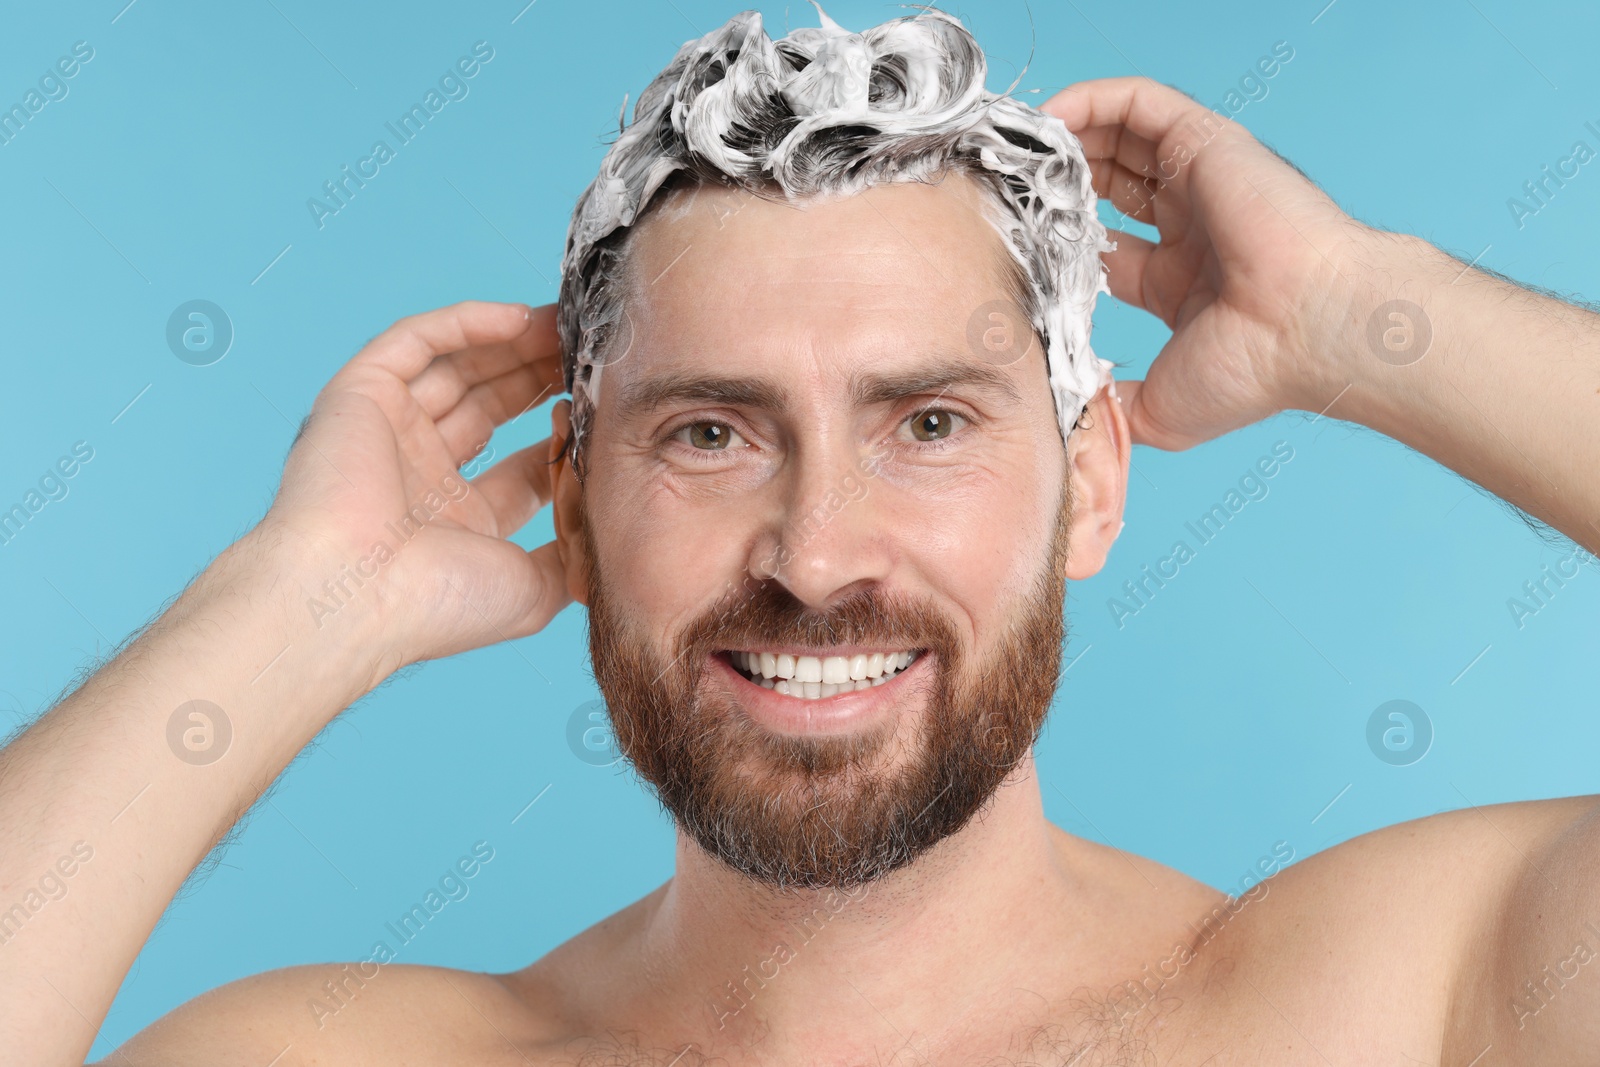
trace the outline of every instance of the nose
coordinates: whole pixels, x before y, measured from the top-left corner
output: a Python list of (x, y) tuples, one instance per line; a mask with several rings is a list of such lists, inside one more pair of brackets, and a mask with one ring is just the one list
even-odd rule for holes
[(767, 490), (780, 494), (779, 506), (772, 510), (772, 524), (752, 550), (748, 570), (757, 579), (778, 581), (800, 602), (820, 612), (861, 589), (887, 580), (895, 560), (893, 531), (889, 529), (883, 495), (873, 484), (872, 468), (855, 442), (808, 442), (794, 454), (788, 470)]

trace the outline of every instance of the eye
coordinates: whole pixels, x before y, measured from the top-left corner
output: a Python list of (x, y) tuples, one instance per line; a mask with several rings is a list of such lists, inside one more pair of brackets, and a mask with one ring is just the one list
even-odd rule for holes
[(954, 419), (965, 419), (963, 415), (944, 409), (928, 409), (917, 413), (908, 420), (912, 427), (913, 436), (919, 441), (932, 442), (948, 438), (955, 429)]
[[(736, 438), (742, 441), (742, 437), (728, 425), (709, 421), (698, 421), (687, 424), (672, 435), (695, 449), (702, 451), (721, 451), (730, 447), (730, 441)], [(686, 434), (687, 440), (682, 436)]]

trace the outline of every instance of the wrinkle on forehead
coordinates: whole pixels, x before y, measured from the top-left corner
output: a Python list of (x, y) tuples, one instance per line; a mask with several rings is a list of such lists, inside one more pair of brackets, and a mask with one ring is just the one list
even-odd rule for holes
[(1008, 411), (1027, 423), (1051, 417), (1050, 387), (1042, 348), (1021, 317), (1015, 366), (1004, 366), (974, 348), (970, 332), (971, 310), (1011, 298), (1010, 259), (981, 209), (987, 194), (970, 176), (954, 172), (939, 183), (878, 186), (854, 196), (786, 205), (740, 190), (679, 188), (663, 199), (663, 211), (640, 224), (630, 251), (626, 306), (632, 328), (627, 359), (607, 366), (606, 387), (593, 387), (594, 400), (624, 425), (668, 403), (704, 403), (793, 415), (800, 397), (866, 409), (915, 395), (941, 395), (949, 388), (967, 391), (993, 414)]

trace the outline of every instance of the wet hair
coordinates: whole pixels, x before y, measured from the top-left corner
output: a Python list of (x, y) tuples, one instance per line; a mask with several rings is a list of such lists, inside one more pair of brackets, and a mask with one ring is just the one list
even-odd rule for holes
[(931, 9), (852, 34), (817, 8), (821, 27), (797, 29), (775, 42), (766, 35), (759, 12), (741, 12), (717, 30), (685, 43), (668, 66), (648, 84), (574, 210), (562, 259), (557, 322), (564, 353), (564, 383), (573, 398), (571, 446), (574, 469), (582, 477), (582, 446), (603, 367), (625, 354), (633, 338), (624, 308), (629, 237), (663, 191), (706, 185), (740, 189), (768, 199), (853, 195), (870, 186), (903, 181), (936, 182), (952, 170), (973, 176), (984, 193), (985, 212), (1009, 251), (1007, 288), (1041, 340), (1063, 443), (1110, 372), (1111, 364), (1094, 356), (1088, 341), (1095, 295), (1106, 290), (1099, 254), (1112, 248), (1098, 216), (1083, 147), (1059, 119), (985, 89), (986, 61), (977, 41), (955, 17)]

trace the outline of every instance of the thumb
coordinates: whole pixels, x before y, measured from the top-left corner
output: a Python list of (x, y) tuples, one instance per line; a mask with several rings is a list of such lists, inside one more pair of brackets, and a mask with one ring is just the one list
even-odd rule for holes
[(1129, 428), (1129, 433), (1132, 443), (1162, 447), (1151, 437), (1149, 419), (1143, 407), (1141, 395), (1145, 382), (1141, 380), (1116, 379), (1114, 383), (1114, 396), (1121, 406)]
[(512, 638), (528, 636), (542, 631), (561, 610), (574, 601), (569, 591), (565, 564), (555, 541), (551, 541), (529, 551), (520, 551), (521, 567), (515, 583), (521, 586), (521, 596), (516, 600), (521, 610), (508, 620), (509, 631), (505, 636)]
[(1149, 379), (1117, 382), (1117, 390), (1128, 425), (1130, 440), (1135, 444), (1145, 445), (1167, 451), (1183, 451), (1209, 439), (1216, 434), (1197, 433), (1188, 428), (1173, 426), (1170, 417), (1164, 423), (1157, 413), (1158, 408), (1170, 400), (1174, 393), (1171, 374), (1153, 382)]

